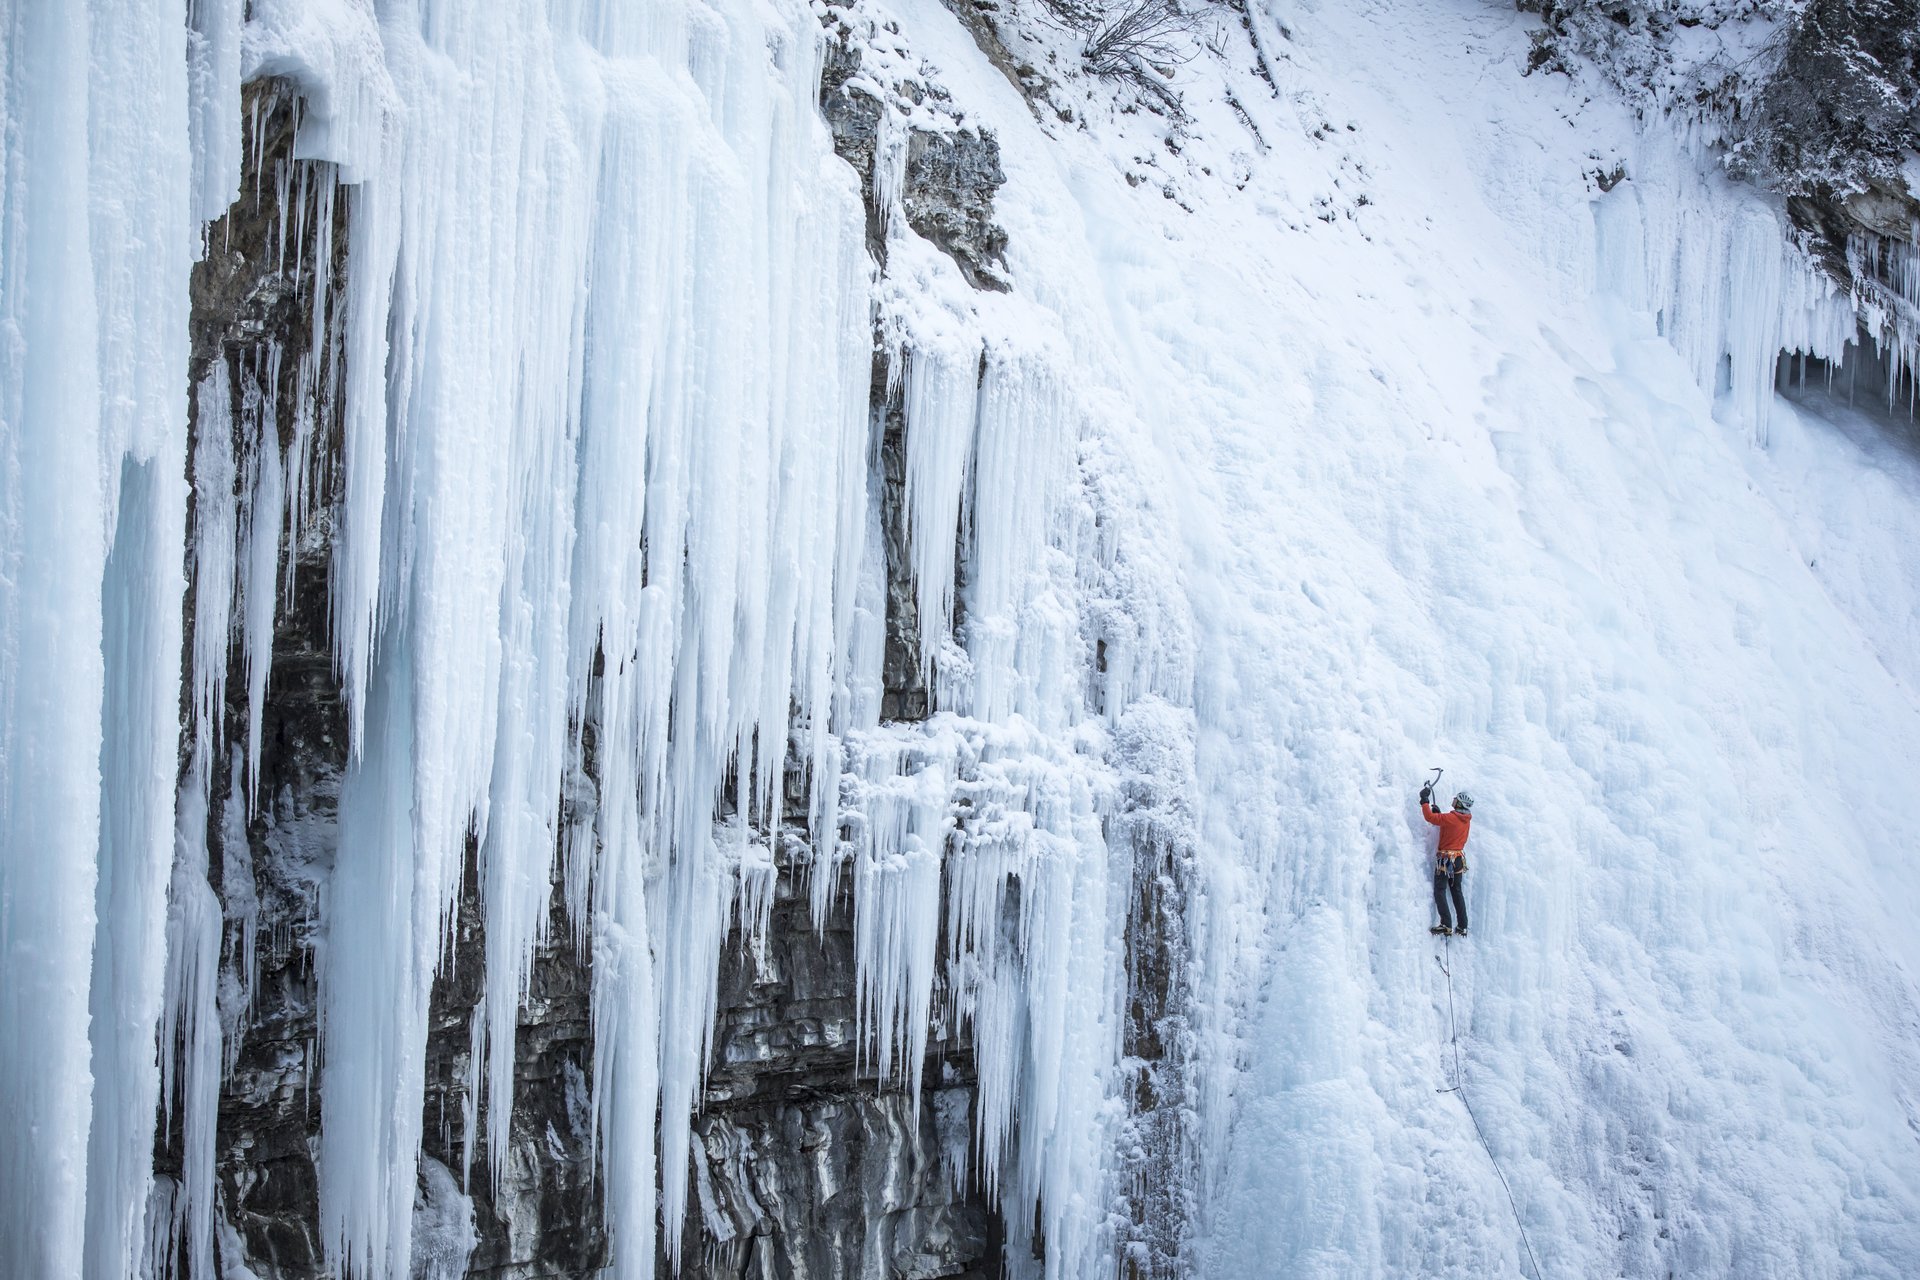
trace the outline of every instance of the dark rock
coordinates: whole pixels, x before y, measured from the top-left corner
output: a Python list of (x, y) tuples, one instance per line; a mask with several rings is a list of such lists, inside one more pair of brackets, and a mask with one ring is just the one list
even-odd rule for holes
[[(283, 450), (305, 443), (310, 488), (279, 558), (281, 582), (291, 586), (291, 603), (275, 616), (271, 677), (261, 719), (258, 802), (251, 815), (237, 759), (219, 758), (210, 778), (209, 875), (224, 908), (219, 1007), (230, 1067), (218, 1102), (214, 1172), (222, 1209), (261, 1280), (322, 1274), (313, 1148), (318, 1122), (314, 951), (347, 745), (344, 709), (332, 670), (327, 606), (332, 492), (338, 428), (329, 386), (337, 358), (337, 326), (322, 329), (323, 349), (314, 351), (313, 298), (322, 273), (336, 292), (345, 273), (346, 201), (334, 201), (331, 167), (291, 159), (300, 101), (288, 83), (266, 79), (246, 86), (243, 108), (248, 166), (239, 201), (208, 230), (206, 251), (191, 277), (190, 386), (218, 361), (226, 362), (232, 391), (233, 454), (242, 459), (256, 455), (272, 422)], [(223, 714), (226, 742), (245, 743), (245, 682), (229, 677)], [(156, 1167), (178, 1170), (178, 1134), (162, 1124)], [(286, 225), (305, 229), (281, 239), (283, 190), (290, 203)], [(304, 443), (296, 431), (302, 411), (314, 425)], [(242, 669), (235, 644), (229, 670)]]
[[(948, 254), (974, 288), (1005, 292), (1010, 286), (1003, 273), (1007, 235), (993, 220), (993, 199), (1006, 178), (1000, 166), (998, 145), (991, 133), (961, 127), (949, 132), (916, 129), (910, 131), (901, 199), (909, 226)], [(876, 94), (884, 90), (861, 77), (861, 53), (843, 36), (828, 41), (819, 101), (834, 138), (835, 150), (858, 174), (866, 213), (866, 238), (869, 251), (883, 270), (886, 265), (885, 212), (879, 206), (874, 184), (884, 106)], [(917, 102), (946, 98), (910, 81), (891, 88)]]
[(874, 174), (883, 106), (868, 84), (854, 82), (861, 66), (860, 52), (841, 39), (830, 39), (827, 44), (820, 93), (820, 106), (834, 139), (835, 151), (852, 167), (859, 178), (866, 215), (866, 240), (869, 253), (883, 268), (886, 262), (884, 225), (874, 192)]
[(991, 133), (963, 129), (949, 134), (914, 130), (909, 138), (903, 200), (910, 227), (950, 255), (973, 288), (1005, 292), (1010, 287), (1001, 272), (1008, 235), (992, 221), (994, 195), (1006, 179), (1000, 167), (998, 145)]
[(882, 533), (886, 564), (886, 637), (882, 667), (882, 719), (892, 721), (924, 720), (931, 710), (921, 662), (922, 633), (912, 574), (911, 543), (907, 521), (905, 419), (904, 408), (897, 393), (888, 392), (888, 362), (883, 356), (875, 359), (871, 403), (878, 446)]
[(1855, 286), (1847, 245), (1856, 234), (1905, 239), (1920, 211), (1920, 195), (1901, 171), (1907, 154), (1920, 148), (1920, 0), (1812, 0), (1785, 16), (1776, 39), (1752, 58), (1682, 64), (1674, 51), (1684, 31), (1751, 19), (1752, 7), (1705, 0), (1653, 3), (1648, 0), (1517, 0), (1518, 8), (1542, 15), (1528, 70), (1570, 71), (1582, 60), (1596, 67), (1647, 111), (1670, 111), (1709, 120), (1726, 141), (1725, 160), (1732, 174), (1785, 193), (1791, 217), (1824, 267), (1847, 288)]
[(693, 1196), (682, 1252), (682, 1275), (700, 1280), (770, 1276), (795, 1280), (875, 1274), (917, 1278), (998, 1276), (1001, 1236), (993, 1210), (967, 1176), (974, 1092), (970, 1045), (935, 1028), (925, 1068), (926, 1087), (917, 1107), (904, 1091), (875, 1080), (859, 1054), (851, 896), (843, 880), (820, 930), (815, 931), (794, 845), (783, 851), (767, 935), (757, 946), (736, 929), (722, 957), (712, 1065), (702, 1113), (694, 1119)]

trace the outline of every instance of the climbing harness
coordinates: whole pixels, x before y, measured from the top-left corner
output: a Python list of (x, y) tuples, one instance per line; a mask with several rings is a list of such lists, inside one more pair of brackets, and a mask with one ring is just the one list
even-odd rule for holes
[[(1479, 1124), (1466, 1093), (1458, 1043), (1450, 965), (1438, 954), (1433, 957), (1446, 977), (1448, 999), (1449, 1037), (1454, 1059), (1453, 1086), (1435, 1090), (1440, 1093), (1453, 1093), (1458, 1095), (1480, 1141), (1505, 1190), (1536, 1280), (1544, 1279), (1533, 1252), (1510, 1185)], [(1443, 934), (1443, 948), (1450, 957), (1450, 939)]]

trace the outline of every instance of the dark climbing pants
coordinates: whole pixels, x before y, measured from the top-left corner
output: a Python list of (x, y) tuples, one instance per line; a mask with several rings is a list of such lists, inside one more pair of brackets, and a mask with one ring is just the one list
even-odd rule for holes
[[(1442, 859), (1437, 863), (1433, 883), (1433, 894), (1441, 926), (1466, 931), (1468, 919), (1463, 890), (1464, 871), (1458, 859)], [(1453, 911), (1450, 915), (1448, 899), (1450, 893)], [(1457, 926), (1453, 920), (1457, 914)]]

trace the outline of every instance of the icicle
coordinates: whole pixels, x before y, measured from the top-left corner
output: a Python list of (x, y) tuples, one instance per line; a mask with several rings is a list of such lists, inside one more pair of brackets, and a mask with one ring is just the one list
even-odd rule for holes
[(172, 885), (166, 923), (167, 955), (164, 1002), (160, 1030), (161, 1094), (170, 1125), (179, 1131), (183, 1157), (174, 1210), (179, 1235), (168, 1244), (162, 1276), (212, 1274), (215, 1126), (224, 1058), (217, 996), (222, 922), (220, 905), (208, 882), (208, 786), (200, 765), (196, 764), (182, 781)]
[[(240, 194), (242, 147), (241, 110), (241, 23), (244, 0), (187, 0), (187, 53), (192, 148), (191, 215), (201, 221), (210, 221), (222, 215)], [(130, 47), (135, 47), (129, 31), (119, 36)]]
[(478, 1127), (477, 1123), (482, 1094), (486, 1081), (486, 1033), (485, 1013), (488, 1006), (484, 998), (469, 1015), (467, 1066), (461, 1103), (461, 1165), (460, 1186), (464, 1191), (471, 1192), (471, 1171)]
[(0, 326), (9, 336), (0, 358), (0, 744), (0, 932), (8, 956), (0, 1020), (0, 1274), (120, 1277), (135, 1267), (151, 1180), (150, 1157), (159, 1084), (152, 1039), (159, 1014), (163, 908), (177, 756), (181, 557), (184, 534), (186, 286), (196, 241), (190, 224), (186, 62), (151, 53), (168, 47), (166, 13), (148, 6), (13, 5), (0, 96), (0, 199), (9, 213), (0, 245)]
[[(1050, 729), (1065, 729), (1078, 702), (1077, 689), (1044, 688), (1038, 681), (1075, 682), (1080, 644), (1070, 576), (1057, 598), (1043, 602), (1051, 553), (1062, 547), (1063, 530), (1055, 527), (1072, 478), (1081, 423), (1055, 374), (1037, 354), (1018, 354), (990, 351), (979, 403), (979, 424), (969, 525), (967, 642), (972, 665), (973, 714), (997, 722), (1017, 712)], [(1067, 573), (1073, 562), (1064, 556), (1057, 567)]]
[(210, 763), (221, 743), (225, 718), (225, 696), (235, 584), (235, 544), (238, 520), (236, 491), (237, 473), (232, 451), (233, 429), (230, 377), (226, 358), (217, 354), (197, 389), (193, 474), (195, 503), (193, 545), (194, 620), (192, 664), (195, 758)]
[(1724, 177), (1702, 170), (1684, 150), (1647, 141), (1635, 168), (1635, 180), (1621, 184), (1595, 205), (1599, 279), (1637, 309), (1656, 313), (1660, 332), (1689, 364), (1699, 385), (1713, 395), (1727, 394), (1732, 416), (1763, 447), (1767, 441), (1778, 355), (1792, 349), (1836, 361), (1855, 330), (1855, 306), (1791, 241), (1782, 212), (1754, 205), (1747, 194), (1729, 192)]
[(936, 647), (950, 633), (954, 599), (956, 546), (962, 501), (973, 450), (980, 355), (977, 340), (962, 338), (954, 342), (915, 347), (906, 360), (905, 396), (907, 461), (905, 506), (911, 534), (916, 600), (920, 622), (922, 676), (931, 675)]
[(413, 1235), (418, 1244), (411, 1275), (418, 1280), (460, 1280), (468, 1274), (468, 1264), (478, 1244), (472, 1201), (461, 1191), (447, 1167), (429, 1157), (420, 1158), (420, 1190), (413, 1209)]
[[(158, 464), (127, 465), (123, 471), (117, 528), (103, 583), (106, 674), (98, 798), (101, 826), (90, 1014), (96, 1091), (88, 1157), (89, 1207), (88, 1275), (121, 1275), (131, 1263), (150, 1170), (154, 1117), (160, 1084), (155, 1075), (151, 1031), (164, 1003), (160, 971), (169, 947), (161, 935), (171, 843), (155, 836), (158, 823), (172, 820), (172, 778), (178, 743), (178, 659), (180, 628), (179, 572), (185, 511), (182, 483)], [(204, 1108), (193, 1117), (211, 1142), (212, 1113)]]
[(936, 754), (909, 762), (894, 750), (875, 749), (865, 770), (868, 789), (862, 797), (865, 822), (855, 865), (855, 956), (863, 1051), (883, 1082), (905, 1078), (917, 1108), (925, 1057), (939, 934), (942, 867), (951, 820), (948, 803), (955, 763), (933, 742)]
[(223, 1039), (223, 1075), (230, 1074), (237, 1062), (243, 1022), (252, 1012), (257, 980), (257, 954), (260, 905), (247, 826), (248, 806), (233, 801), (245, 794), (245, 765), (240, 751), (231, 751), (228, 773), (228, 801), (222, 808), (220, 901), (227, 921), (231, 924), (234, 947), (229, 964), (238, 981), (237, 991), (222, 984), (220, 1016)]
[[(835, 665), (852, 650), (870, 511), (864, 475), (870, 311), (860, 195), (816, 112), (821, 37), (811, 14), (723, 6), (694, 16), (672, 4), (642, 13), (604, 5), (552, 16), (538, 6), (435, 12), (432, 50), (403, 23), (378, 32), (385, 77), (351, 63), (346, 42), (280, 51), (290, 64), (334, 58), (296, 150), (341, 162), (353, 228), (344, 300), (326, 296), (332, 185), (318, 184), (312, 358), (331, 360), (332, 313), (343, 315), (344, 498), (335, 527), (332, 613), (354, 758), (341, 802), (343, 851), (328, 900), (377, 903), (351, 920), (331, 911), (320, 979), (326, 1039), (320, 1191), (328, 1256), (351, 1275), (395, 1275), (408, 1265), (407, 1225), (393, 1182), (407, 1183), (424, 997), (469, 837), (477, 841), (488, 968), (472, 1034), (494, 1177), (505, 1167), (516, 1025), (533, 949), (546, 932), (558, 842), (568, 915), (595, 955), (593, 1110), (620, 1275), (651, 1274), (658, 1184), (672, 1251), (679, 1247), (690, 1130), (709, 1050), (718, 953), (734, 908), (757, 926), (770, 907), (790, 744), (811, 773), (808, 809), (829, 850), (839, 778)], [(310, 422), (296, 421), (287, 484), (296, 512), (309, 503)], [(742, 850), (733, 858), (715, 846), (714, 809), (731, 775)], [(270, 5), (258, 37), (272, 51), (291, 21)], [(542, 156), (540, 190), (521, 184), (529, 153)], [(300, 386), (327, 376), (302, 362)]]
[(285, 472), (274, 405), (280, 382), (280, 348), (272, 347), (265, 371), (255, 371), (259, 402), (256, 432), (248, 462), (247, 520), (240, 544), (243, 656), (247, 687), (246, 738), (247, 779), (244, 793), (250, 813), (257, 801), (262, 712), (271, 668), (282, 526), (285, 521)]
[(400, 1277), (410, 1271), (413, 1192), (422, 1121), (427, 1007), (438, 940), (438, 905), (432, 869), (416, 869), (412, 674), (405, 631), (395, 630), (370, 691), (366, 742), (341, 787), (337, 861), (324, 901), (327, 930), (318, 963), (321, 1125), (317, 1155), (320, 1232), (330, 1257), (351, 1276)]

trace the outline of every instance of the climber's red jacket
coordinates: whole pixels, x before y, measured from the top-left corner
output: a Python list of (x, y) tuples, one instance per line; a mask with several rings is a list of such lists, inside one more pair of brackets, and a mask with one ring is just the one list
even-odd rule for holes
[(1472, 815), (1442, 810), (1430, 803), (1422, 805), (1423, 816), (1428, 823), (1440, 828), (1438, 850), (1443, 855), (1462, 852), (1468, 838)]

